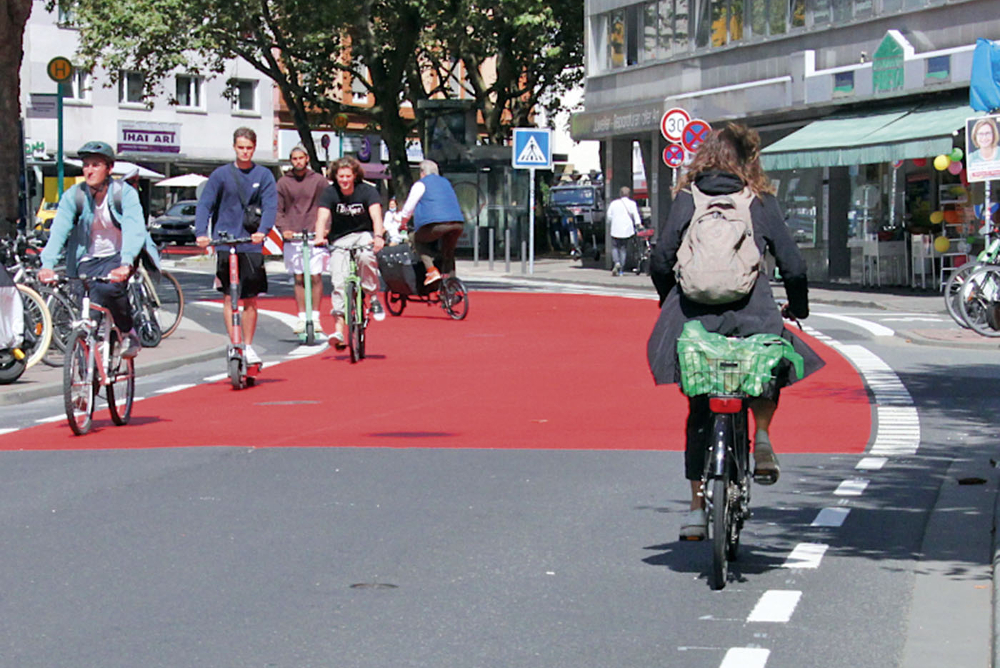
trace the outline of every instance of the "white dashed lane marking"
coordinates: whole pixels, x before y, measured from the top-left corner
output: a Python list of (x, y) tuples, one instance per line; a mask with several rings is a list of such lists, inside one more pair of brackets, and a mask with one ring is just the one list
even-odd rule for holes
[(802, 595), (802, 591), (778, 590), (771, 590), (764, 593), (748, 617), (746, 622), (763, 622), (788, 623)]
[(850, 508), (840, 507), (828, 507), (822, 509), (812, 522), (810, 526), (817, 527), (839, 527), (843, 524), (850, 512)]
[(818, 568), (825, 553), (829, 546), (825, 544), (815, 543), (799, 543), (792, 551), (781, 566), (785, 568), (814, 569)]

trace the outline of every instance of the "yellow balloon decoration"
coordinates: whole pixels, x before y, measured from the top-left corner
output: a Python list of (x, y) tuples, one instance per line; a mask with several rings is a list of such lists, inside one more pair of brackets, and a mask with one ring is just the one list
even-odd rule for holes
[(934, 247), (935, 251), (941, 254), (948, 252), (950, 245), (950, 239), (944, 236), (940, 236), (934, 239)]
[(944, 219), (944, 211), (935, 211), (930, 214), (930, 222), (934, 224), (940, 224)]
[(942, 154), (937, 156), (934, 160), (933, 164), (936, 170), (943, 171), (947, 169), (951, 163), (951, 158), (946, 155)]

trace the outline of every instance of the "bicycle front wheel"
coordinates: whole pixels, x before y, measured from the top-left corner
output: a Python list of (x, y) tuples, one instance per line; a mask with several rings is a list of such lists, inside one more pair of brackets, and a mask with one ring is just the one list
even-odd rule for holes
[(998, 302), (1000, 298), (1000, 267), (988, 266), (982, 266), (971, 273), (961, 288), (960, 310), (963, 317), (969, 328), (983, 336), (990, 337), (1000, 337), (1000, 330), (996, 329)]
[(22, 344), (22, 350), (25, 354), (27, 359), (26, 368), (30, 368), (44, 357), (51, 343), (53, 328), (51, 316), (43, 298), (33, 289), (21, 284), (17, 284), (17, 288), (21, 293), (24, 310), (24, 340)]
[(345, 287), (345, 314), (349, 353), (351, 362), (356, 364), (362, 357), (361, 313), (358, 305), (359, 297), (358, 286), (352, 282), (348, 282)]
[(70, 340), (63, 369), (63, 387), (64, 407), (69, 424), (75, 435), (84, 435), (91, 429), (95, 398), (95, 373), (91, 361), (91, 341), (85, 331), (76, 330)]
[(158, 285), (154, 286), (151, 292), (155, 297), (157, 304), (156, 314), (162, 334), (162, 338), (166, 338), (176, 331), (183, 317), (185, 302), (183, 293), (179, 281), (170, 273), (166, 271), (161, 272), (162, 279)]
[(134, 358), (119, 358), (122, 346), (118, 338), (113, 337), (110, 348), (110, 355), (116, 366), (110, 370), (110, 383), (107, 387), (106, 392), (110, 415), (115, 425), (122, 426), (129, 422), (133, 405), (135, 385)]

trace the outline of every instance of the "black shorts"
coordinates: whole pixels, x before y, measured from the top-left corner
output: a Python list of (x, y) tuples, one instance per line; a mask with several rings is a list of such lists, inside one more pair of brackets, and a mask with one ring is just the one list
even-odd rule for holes
[[(268, 287), (263, 255), (259, 252), (236, 252), (240, 281), (240, 299), (255, 298), (258, 294), (267, 292)], [(226, 249), (217, 253), (217, 270), (216, 275), (222, 284), (218, 289), (223, 295), (228, 295), (229, 287), (229, 253)]]

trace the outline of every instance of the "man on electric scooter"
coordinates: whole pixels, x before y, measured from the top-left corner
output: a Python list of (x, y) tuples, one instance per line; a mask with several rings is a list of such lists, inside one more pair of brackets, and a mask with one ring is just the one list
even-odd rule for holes
[(105, 142), (89, 141), (78, 150), (78, 155), (83, 162), (84, 181), (66, 190), (60, 200), (49, 238), (41, 254), (42, 267), (38, 273), (39, 280), (46, 284), (55, 281), (54, 267), (65, 250), (66, 276), (111, 277), (111, 283), (93, 283), (90, 288), (90, 297), (93, 303), (105, 307), (110, 311), (119, 330), (128, 334), (122, 357), (135, 357), (142, 347), (133, 326), (133, 319), (127, 295), (127, 284), (136, 259), (144, 247), (147, 235), (142, 209), (137, 191), (129, 185), (115, 183), (114, 188), (121, 188), (120, 197), (112, 193), (111, 171), (115, 161), (114, 150)]
[[(206, 184), (196, 208), (196, 244), (205, 249), (211, 242), (210, 234), (218, 235), (224, 233), (238, 239), (250, 235), (252, 242), (236, 246), (240, 280), (240, 297), (243, 306), (242, 339), (245, 343), (246, 361), (248, 365), (261, 365), (261, 359), (251, 346), (257, 323), (257, 295), (268, 290), (261, 243), (275, 222), (277, 207), (276, 181), (270, 171), (252, 161), (256, 146), (256, 134), (251, 128), (241, 127), (234, 132), (235, 162), (224, 165), (214, 170)], [(220, 283), (218, 289), (225, 296), (229, 290), (228, 254), (220, 252), (217, 256), (217, 277)], [(232, 307), (228, 299), (223, 301), (223, 313), (228, 335), (232, 338)], [(211, 221), (212, 233), (208, 232)]]

